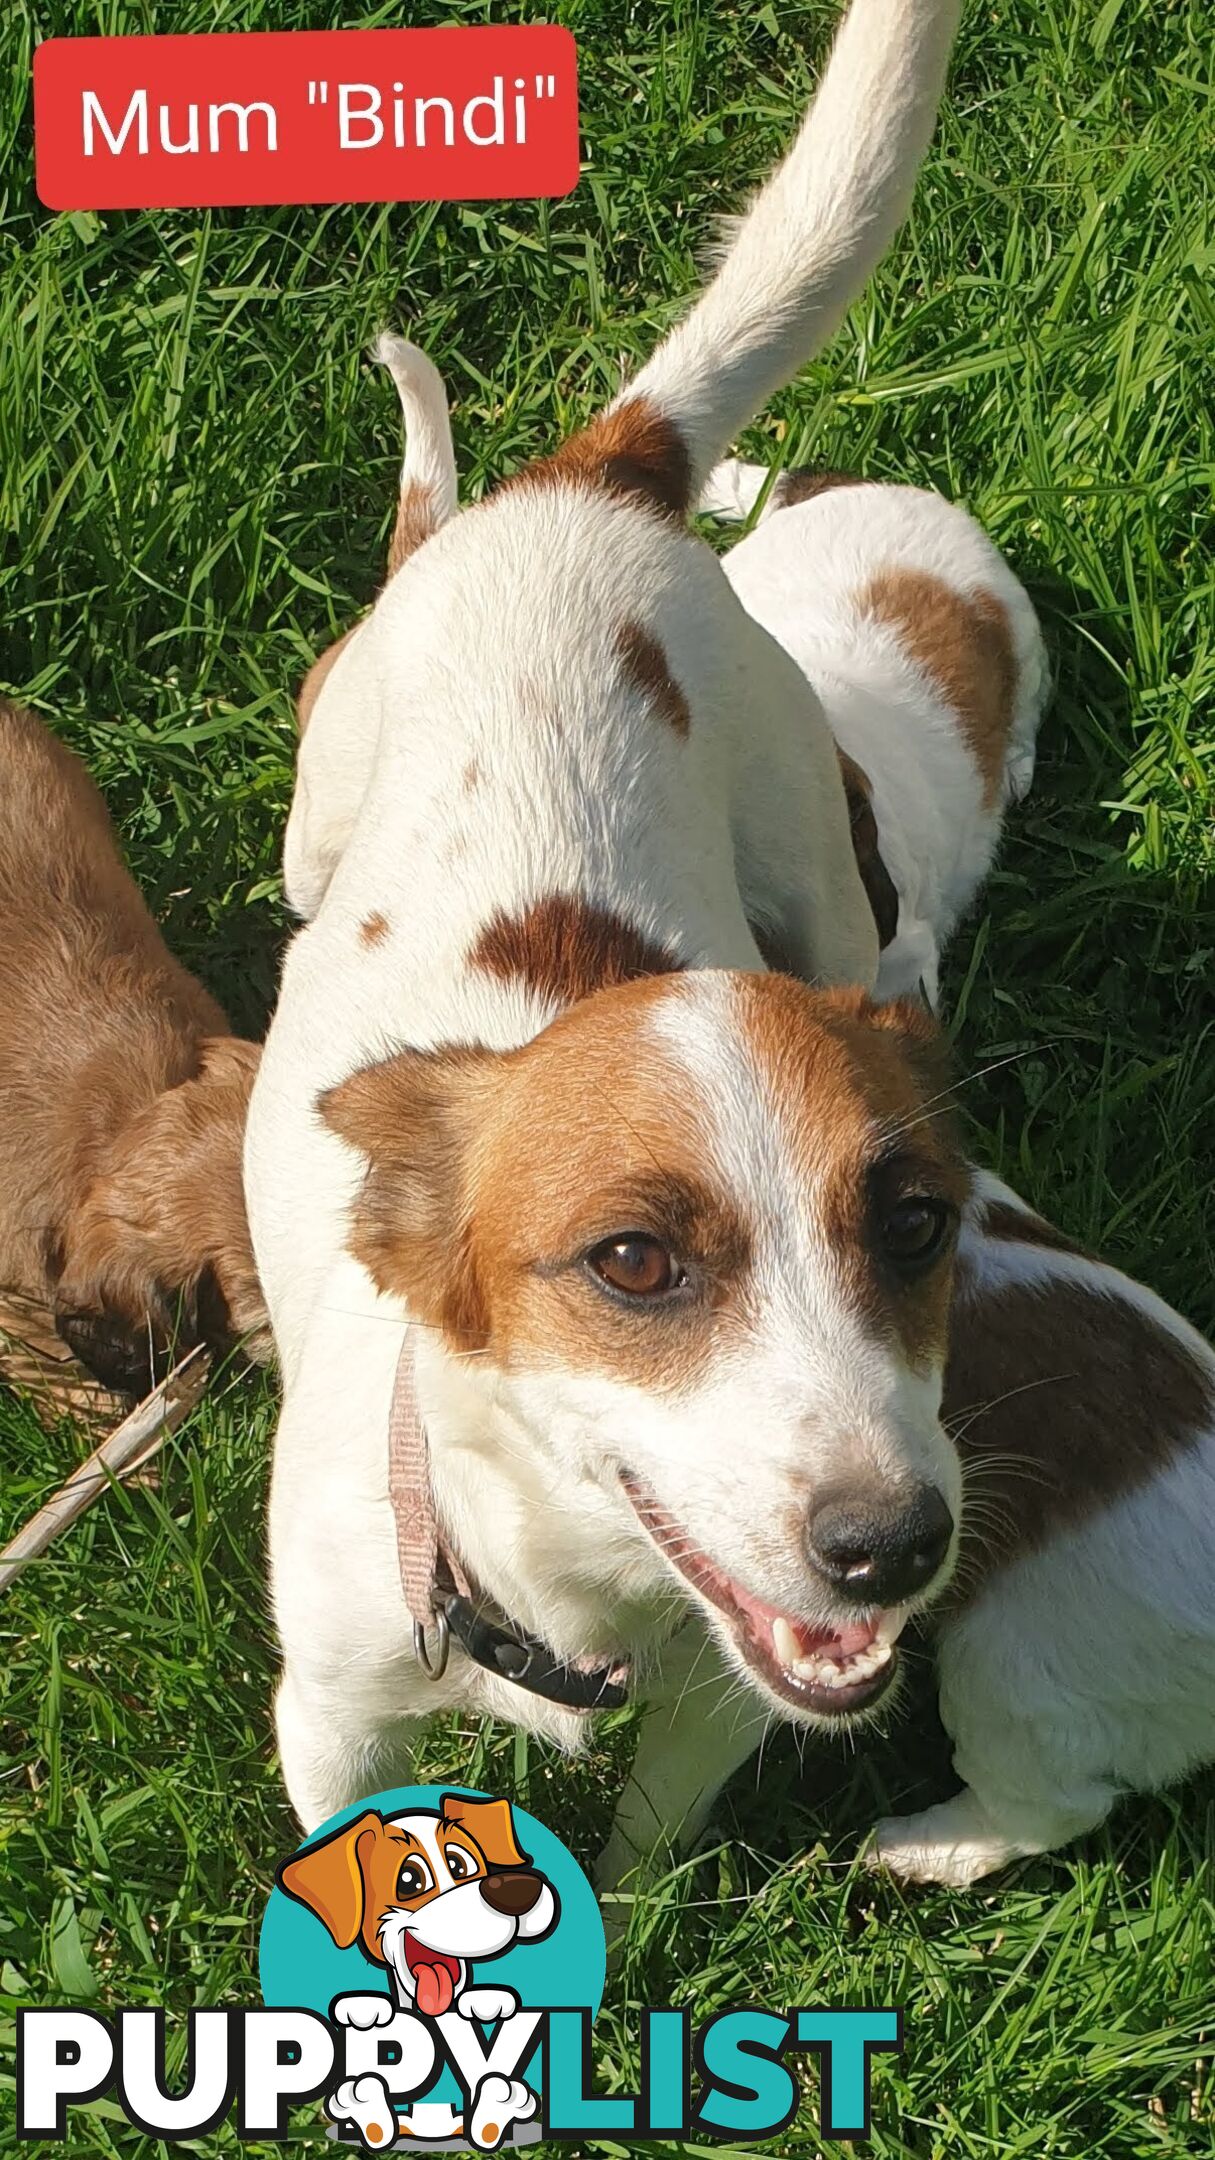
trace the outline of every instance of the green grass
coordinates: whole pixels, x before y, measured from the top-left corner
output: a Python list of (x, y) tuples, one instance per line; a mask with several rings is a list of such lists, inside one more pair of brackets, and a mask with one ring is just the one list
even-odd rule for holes
[[(399, 428), (392, 388), (363, 358), (383, 320), (410, 328), (446, 373), (468, 494), (583, 418), (693, 288), (697, 249), (790, 136), (832, 17), (831, 6), (570, 0), (549, 9), (579, 35), (588, 168), (576, 195), (559, 204), (51, 218), (29, 187), (28, 49), (33, 34), (483, 19), (470, 2), (360, 11), (331, 2), (36, 0), (6, 10), (0, 32), (4, 194), (0, 234), (1, 675), (85, 753), (118, 812), (133, 861), (176, 945), (250, 1028), (265, 1021), (285, 930), (276, 869), (292, 771), (291, 689), (316, 649), (373, 595), (391, 513)], [(949, 993), (979, 1148), (1027, 1195), (1211, 1328), (1215, 918), (1209, 906), (1215, 723), (1212, 40), (1206, 0), (1000, 0), (968, 8), (947, 110), (906, 237), (831, 351), (782, 395), (749, 440), (754, 452), (929, 483), (969, 502), (1032, 585), (1059, 680), (1036, 785), (954, 960)], [(1214, 1778), (1122, 1813), (1108, 1834), (972, 1895), (897, 1892), (850, 1870), (854, 1837), (881, 1809), (946, 1790), (946, 1757), (928, 1705), (853, 1756), (784, 1742), (737, 1782), (718, 1856), (669, 1882), (641, 1915), (598, 2029), (603, 2078), (627, 2076), (639, 2002), (904, 2002), (909, 2048), (878, 2071), (873, 2150), (891, 2159), (1204, 2155), (1215, 2149)], [(295, 1842), (272, 1757), (261, 1509), (274, 1404), (269, 1385), (234, 1381), (166, 1452), (161, 1489), (114, 1493), (1, 1603), (0, 2007), (73, 1998), (186, 2005), (254, 1999), (254, 1933), (275, 1860)], [(597, 1757), (568, 1768), (500, 1731), (438, 1730), (426, 1768), (515, 1792), (590, 1858), (606, 1824), (628, 1737), (621, 1718)], [(45, 1439), (18, 1405), (0, 1403), (3, 1525), (13, 1527), (59, 1481), (81, 1445), (70, 1430)], [(99, 2105), (70, 2135), (77, 2155), (150, 2153), (154, 2145)], [(769, 2149), (820, 2153), (808, 2114)], [(11, 2125), (11, 2081), (0, 2085), (0, 2142)], [(235, 2151), (226, 2129), (196, 2149)]]

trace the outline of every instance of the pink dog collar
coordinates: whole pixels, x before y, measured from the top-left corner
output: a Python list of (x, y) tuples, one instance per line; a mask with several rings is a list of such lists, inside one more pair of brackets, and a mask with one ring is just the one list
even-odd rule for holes
[[(396, 1371), (389, 1420), (389, 1496), (395, 1523), (399, 1569), (406, 1604), (412, 1619), (415, 1657), (426, 1676), (437, 1681), (446, 1671), (453, 1633), (471, 1660), (501, 1678), (575, 1711), (620, 1708), (627, 1700), (628, 1663), (620, 1659), (608, 1665), (560, 1661), (544, 1643), (507, 1620), (500, 1622), (487, 1613), (439, 1528), (431, 1481), (429, 1440), (416, 1402), (414, 1329), (407, 1327)], [(433, 1652), (427, 1634), (433, 1627), (436, 1639)]]

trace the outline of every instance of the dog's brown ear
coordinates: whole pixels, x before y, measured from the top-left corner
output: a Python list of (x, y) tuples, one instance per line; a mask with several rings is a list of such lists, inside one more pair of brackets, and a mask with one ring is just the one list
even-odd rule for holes
[(477, 1049), (451, 1048), (427, 1052), (407, 1050), (357, 1072), (319, 1097), (318, 1110), (330, 1128), (369, 1159), (367, 1177), (353, 1208), (350, 1249), (382, 1292), (400, 1297), (420, 1321), (444, 1329), (455, 1347), (469, 1350), (484, 1347), (488, 1319), (476, 1284), (469, 1246), (468, 1166), (479, 1122), (487, 1112), (502, 1062), (496, 1053)]
[(515, 1836), (512, 1808), (508, 1802), (502, 1800), (476, 1801), (454, 1794), (444, 1794), (441, 1799), (440, 1812), (442, 1822), (459, 1826), (471, 1837), (482, 1853), (490, 1870), (511, 1867), (524, 1867), (530, 1865), (530, 1857), (520, 1849)]
[(229, 1085), (248, 1094), (256, 1076), (261, 1057), (262, 1044), (240, 1037), (225, 1035), (202, 1037), (198, 1044), (199, 1077), (214, 1084)]
[(933, 1100), (945, 1101), (954, 1078), (952, 1048), (943, 1028), (926, 1005), (911, 997), (901, 997), (868, 1006), (867, 1016), (871, 1024), (897, 1036), (918, 1078)]
[(281, 1866), (276, 1877), (282, 1890), (316, 1914), (340, 1950), (350, 1948), (360, 1936), (365, 1914), (366, 1888), (361, 1856), (368, 1843), (377, 1841), (384, 1831), (383, 1819), (373, 1811), (368, 1811), (327, 1838), (293, 1857)]

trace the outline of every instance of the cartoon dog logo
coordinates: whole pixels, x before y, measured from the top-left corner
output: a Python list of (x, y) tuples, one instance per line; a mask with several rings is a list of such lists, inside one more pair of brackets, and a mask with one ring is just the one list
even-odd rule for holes
[[(518, 1845), (510, 1803), (443, 1794), (438, 1810), (407, 1811), (387, 1817), (370, 1810), (286, 1862), (277, 1873), (282, 1890), (316, 1914), (339, 1949), (359, 1946), (368, 1962), (387, 1970), (391, 1993), (350, 1993), (335, 1998), (330, 2014), (339, 2023), (365, 2033), (389, 2024), (402, 2011), (439, 2024), (451, 2015), (499, 2027), (520, 2013), (520, 1999), (509, 1987), (473, 1985), (471, 1966), (551, 1934), (560, 1916), (556, 1892)], [(342, 2082), (326, 2103), (333, 2120), (356, 2129), (368, 2150), (383, 2151), (403, 2137), (469, 2138), (479, 2150), (495, 2150), (512, 2126), (532, 2119), (539, 2102), (523, 2081), (490, 2071), (476, 2085), (468, 2118), (443, 2103), (422, 2103), (403, 2116), (394, 2108), (386, 2078), (369, 2069)]]

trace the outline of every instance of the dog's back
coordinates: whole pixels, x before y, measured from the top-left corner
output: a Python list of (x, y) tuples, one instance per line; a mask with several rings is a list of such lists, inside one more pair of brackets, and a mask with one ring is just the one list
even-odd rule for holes
[[(148, 1373), (147, 1335), (154, 1309), (212, 1258), (209, 1249), (172, 1281), (163, 1279), (159, 1260), (199, 1239), (214, 1246), (219, 1212), (238, 1246), (243, 1230), (239, 1164), (243, 1112), (257, 1055), (253, 1046), (231, 1042), (223, 1010), (169, 952), (123, 861), (102, 798), (80, 762), (29, 712), (0, 700), (0, 1285), (33, 1298), (54, 1300), (65, 1339), (106, 1383), (132, 1392)], [(186, 1176), (206, 1199), (207, 1224), (192, 1231), (182, 1213)], [(205, 1105), (186, 1095), (210, 1071)], [(164, 1121), (171, 1102), (172, 1139)]]

